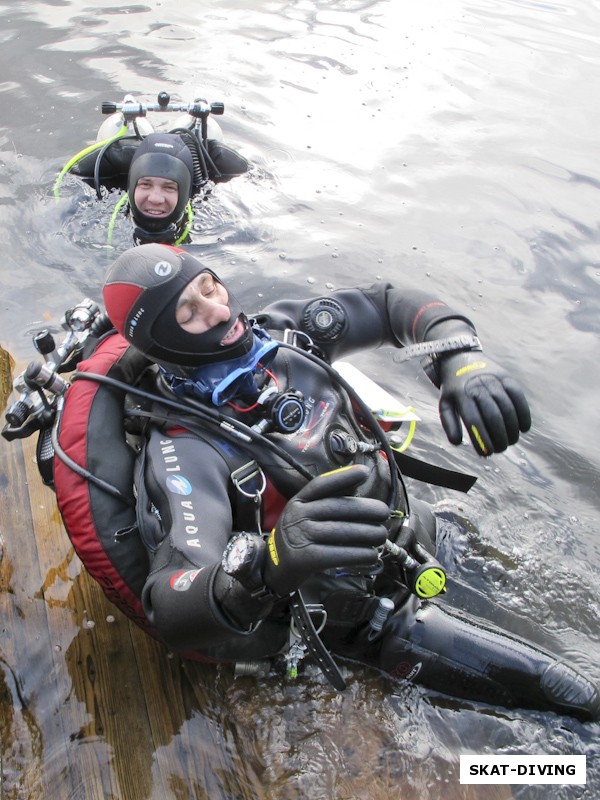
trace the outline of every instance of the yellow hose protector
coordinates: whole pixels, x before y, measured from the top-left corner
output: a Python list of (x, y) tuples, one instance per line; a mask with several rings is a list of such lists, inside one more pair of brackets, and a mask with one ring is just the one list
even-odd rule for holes
[(87, 155), (103, 147), (107, 144), (124, 136), (127, 131), (127, 125), (124, 124), (117, 134), (103, 141), (94, 143), (73, 156), (61, 170), (56, 179), (53, 190), (55, 200), (59, 200), (59, 192), (60, 186), (64, 177), (77, 162)]

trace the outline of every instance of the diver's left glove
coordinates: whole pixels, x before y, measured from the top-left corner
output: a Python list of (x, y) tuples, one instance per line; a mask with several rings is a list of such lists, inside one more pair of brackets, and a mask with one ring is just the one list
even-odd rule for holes
[(373, 498), (355, 496), (369, 476), (369, 470), (363, 465), (353, 465), (326, 473), (312, 479), (288, 501), (268, 540), (268, 549), (263, 573), (266, 586), (279, 595), (291, 594), (312, 575), (335, 567), (375, 567), (378, 561), (378, 548), (383, 545), (387, 537), (386, 523), (390, 510), (384, 502)]
[(443, 428), (450, 442), (458, 446), (462, 440), (461, 420), (467, 429), (471, 441), (478, 454), (485, 456), (501, 452), (518, 441), (520, 432), (527, 432), (531, 425), (531, 417), (528, 403), (519, 383), (480, 351), (458, 353), (440, 358), (439, 367), (441, 395), (439, 405), (439, 411)]

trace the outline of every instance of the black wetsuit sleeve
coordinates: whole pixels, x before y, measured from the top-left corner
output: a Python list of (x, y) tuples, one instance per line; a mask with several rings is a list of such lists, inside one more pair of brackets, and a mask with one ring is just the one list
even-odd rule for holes
[[(476, 332), (473, 323), (464, 315), (454, 310), (435, 295), (420, 290), (401, 290), (388, 283), (378, 283), (368, 287), (339, 290), (325, 297), (299, 300), (281, 300), (270, 305), (256, 318), (260, 325), (276, 330), (293, 329), (306, 332), (325, 354), (333, 360), (357, 351), (375, 348), (385, 344), (400, 347), (441, 337)], [(323, 305), (323, 318), (335, 312), (331, 329), (315, 326), (316, 313), (320, 310), (319, 302)]]
[(164, 642), (176, 650), (198, 650), (205, 651), (245, 633), (226, 613), (215, 599), (214, 585), (225, 546), (232, 533), (232, 509), (229, 495), (230, 473), (226, 463), (210, 445), (192, 434), (185, 433), (170, 437), (156, 429), (152, 429), (137, 465), (138, 522), (141, 534), (150, 557), (150, 571), (142, 593), (142, 599), (146, 615)]
[(218, 183), (227, 182), (233, 178), (247, 172), (249, 168), (249, 163), (246, 159), (231, 148), (219, 141), (210, 139), (207, 142), (207, 148), (210, 161), (208, 165), (210, 178), (213, 182)]

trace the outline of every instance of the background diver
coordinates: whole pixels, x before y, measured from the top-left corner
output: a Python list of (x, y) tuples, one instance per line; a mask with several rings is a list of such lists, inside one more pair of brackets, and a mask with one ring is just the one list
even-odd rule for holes
[[(109, 226), (109, 239), (119, 211), (130, 213), (135, 226), (134, 239), (137, 243), (159, 242), (171, 244), (184, 242), (188, 238), (193, 219), (192, 199), (206, 190), (209, 184), (225, 183), (249, 170), (249, 161), (223, 142), (221, 130), (210, 114), (223, 112), (223, 104), (197, 101), (187, 106), (170, 105), (167, 93), (160, 93), (157, 106), (141, 106), (128, 94), (123, 104), (105, 104), (110, 110), (119, 109), (108, 118), (98, 132), (98, 142), (70, 159), (58, 176), (55, 186), (55, 195), (65, 174), (70, 171), (95, 187), (98, 197), (102, 197), (102, 188), (127, 191), (115, 207)], [(185, 109), (187, 113), (183, 122), (169, 133), (156, 133), (145, 116), (148, 109), (167, 111)], [(152, 183), (153, 197), (150, 210), (144, 208), (144, 200), (136, 191), (142, 180)], [(161, 213), (155, 213), (160, 204)]]

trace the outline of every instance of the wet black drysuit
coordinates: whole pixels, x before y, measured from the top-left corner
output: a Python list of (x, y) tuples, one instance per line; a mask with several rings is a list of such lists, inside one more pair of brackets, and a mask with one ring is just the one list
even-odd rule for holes
[[(128, 174), (132, 159), (143, 139), (134, 137), (124, 137), (114, 141), (105, 151), (97, 150), (83, 157), (71, 168), (71, 172), (93, 185), (96, 171), (101, 184), (109, 188), (116, 188), (126, 191)], [(205, 144), (206, 152), (205, 163), (198, 167), (197, 186), (206, 180), (216, 183), (225, 183), (249, 170), (249, 162), (229, 146), (216, 139), (208, 139)], [(197, 143), (192, 134), (179, 130), (180, 135), (186, 136), (189, 148), (197, 148)], [(99, 156), (102, 160), (97, 164)]]
[[(137, 513), (140, 532), (150, 557), (150, 570), (142, 594), (145, 614), (164, 641), (177, 652), (198, 651), (213, 659), (243, 662), (285, 655), (290, 639), (290, 598), (267, 592), (251, 592), (223, 571), (220, 561), (229, 539), (238, 531), (267, 534), (275, 526), (288, 500), (305, 486), (308, 478), (293, 466), (298, 462), (312, 477), (351, 464), (363, 464), (367, 476), (356, 493), (388, 502), (395, 466), (390, 464), (356, 404), (330, 372), (299, 350), (281, 346), (264, 379), (276, 383), (278, 391), (298, 390), (303, 396), (307, 414), (301, 429), (291, 434), (267, 430), (264, 436), (291, 457), (287, 459), (259, 438), (251, 443), (221, 434), (218, 427), (186, 415), (184, 399), (181, 413), (155, 406), (136, 467)], [(385, 554), (377, 570), (335, 568), (311, 576), (300, 586), (305, 602), (316, 608), (314, 623), (325, 622), (319, 638), (334, 655), (358, 661), (449, 694), (496, 704), (549, 708), (594, 716), (598, 711), (598, 694), (592, 685), (554, 657), (482, 622), (453, 611), (439, 600), (421, 600), (408, 591), (406, 573), (391, 554)], [(325, 299), (276, 302), (255, 320), (274, 335), (286, 329), (307, 333), (319, 357), (328, 363), (357, 351), (388, 345), (397, 347), (475, 333), (472, 323), (436, 298), (420, 291), (405, 292), (383, 283), (366, 288), (335, 291)], [(389, 538), (420, 542), (431, 553), (435, 553), (436, 519), (429, 506), (398, 493), (396, 518), (389, 526)], [(259, 506), (234, 486), (231, 473), (253, 460), (267, 479)], [(374, 634), (369, 624), (382, 596), (392, 599), (393, 609), (380, 633)], [(224, 405), (220, 412), (251, 427), (263, 419), (262, 409), (239, 411)], [(158, 390), (174, 399), (157, 377)], [(399, 526), (402, 519), (409, 521), (409, 528)], [(247, 495), (254, 491), (253, 484), (245, 487)]]

